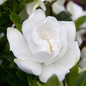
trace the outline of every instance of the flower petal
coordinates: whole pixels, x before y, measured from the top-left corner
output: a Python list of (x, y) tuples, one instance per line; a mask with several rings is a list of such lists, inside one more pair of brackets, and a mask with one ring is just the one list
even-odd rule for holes
[(26, 5), (26, 11), (28, 15), (29, 15), (34, 12), (39, 5), (40, 5), (38, 1), (38, 0), (33, 1), (35, 2), (29, 3)]
[(66, 0), (58, 0), (55, 2), (59, 5), (64, 5), (64, 4)]
[[(79, 18), (79, 17), (83, 15), (83, 11), (82, 7), (81, 7), (73, 2), (71, 1), (67, 4), (67, 8), (68, 12), (70, 12), (72, 15), (72, 19), (75, 20)], [(77, 11), (77, 12), (76, 13), (76, 11)]]
[(59, 5), (56, 3), (55, 2), (52, 6), (52, 9), (55, 14), (57, 14), (65, 10), (65, 7), (63, 5)]
[(59, 21), (59, 23), (63, 26), (67, 33), (68, 41), (70, 42), (75, 40), (76, 34), (76, 30), (74, 22), (71, 21), (71, 22), (64, 21), (66, 22), (62, 21)]
[(44, 10), (42, 11), (46, 11), (46, 8), (44, 2), (40, 0), (40, 7)]
[(53, 57), (54, 53), (50, 53), (50, 54), (44, 51), (41, 51), (39, 52), (35, 54), (34, 53), (33, 60), (40, 63), (44, 63), (48, 61), (49, 59)]
[(14, 61), (21, 70), (27, 73), (36, 75), (40, 75), (42, 68), (41, 64), (39, 63), (34, 62), (30, 60), (26, 60), (14, 59)]
[(43, 65), (43, 69), (42, 72), (39, 77), (40, 80), (45, 83), (45, 81), (46, 83), (48, 79), (54, 74), (56, 74), (60, 82), (61, 81), (65, 78), (65, 75), (70, 71), (68, 69), (64, 67), (57, 64), (53, 64), (49, 65), (45, 66), (47, 65)]
[(76, 42), (72, 42), (70, 43), (69, 43), (67, 52), (66, 52), (64, 56), (58, 59), (57, 59), (56, 63), (59, 64), (60, 64), (65, 67), (69, 69), (73, 67), (77, 62), (78, 60), (79, 62), (80, 56), (80, 51), (78, 45), (78, 43)]
[(22, 27), (22, 31), (24, 35), (25, 39), (29, 33), (29, 31), (30, 33), (32, 29), (35, 29), (36, 25), (42, 23), (46, 17), (44, 13), (41, 9), (39, 9), (37, 10), (30, 15), (28, 19), (24, 21)]
[(26, 44), (24, 39), (22, 35), (17, 29), (13, 28), (8, 28), (7, 31), (7, 36), (10, 46), (10, 50), (12, 50), (12, 51), (17, 58), (25, 60), (23, 59), (29, 59), (31, 55), (28, 49), (27, 44)]
[(0, 5), (4, 3), (6, 0), (0, 0)]

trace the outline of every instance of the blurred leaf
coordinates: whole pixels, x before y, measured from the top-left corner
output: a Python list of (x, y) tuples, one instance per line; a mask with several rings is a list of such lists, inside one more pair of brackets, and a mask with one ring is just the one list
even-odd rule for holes
[(18, 0), (22, 5), (27, 5), (25, 4), (30, 3), (36, 0)]
[(16, 72), (16, 74), (19, 78), (20, 80), (25, 81), (27, 80), (26, 75), (25, 73), (19, 70), (19, 71)]
[(55, 75), (51, 76), (51, 78), (42, 86), (60, 86), (58, 79), (56, 75)]
[(43, 83), (40, 83), (39, 81), (35, 82), (37, 83), (37, 86), (43, 86)]
[(27, 83), (20, 81), (16, 81), (11, 85), (14, 86), (27, 86)]
[(75, 86), (77, 80), (78, 74), (78, 64), (76, 64), (71, 70), (70, 68), (70, 73), (66, 75), (66, 81), (68, 85), (69, 86)]
[(83, 82), (85, 84), (84, 80), (85, 82), (86, 80), (86, 71), (82, 72), (79, 74), (79, 75), (75, 86), (82, 86)]
[(27, 77), (28, 85), (31, 86), (37, 86), (36, 80), (36, 76), (28, 74), (27, 73)]
[(16, 24), (16, 28), (21, 32), (22, 32), (21, 29), (22, 25), (17, 23)]
[(10, 19), (8, 15), (4, 14), (5, 15), (0, 16), (0, 27), (2, 27), (3, 25), (3, 27), (8, 25), (10, 23)]
[(66, 12), (63, 11), (61, 12), (57, 15), (56, 16), (57, 20), (64, 21), (71, 21), (70, 14)]
[(86, 22), (86, 16), (83, 16), (79, 18), (75, 21), (76, 28), (79, 28), (82, 24)]
[(10, 16), (10, 17), (14, 24), (21, 23), (22, 21), (21, 17), (16, 14), (17, 13), (12, 13)]
[(6, 37), (4, 37), (0, 39), (0, 53), (3, 52), (7, 41)]
[(14, 13), (13, 12), (10, 16), (11, 19), (16, 26), (19, 31), (22, 32), (21, 29), (21, 25), (22, 21), (21, 17)]
[(82, 82), (81, 86), (86, 86), (86, 79)]
[(17, 1), (19, 0), (8, 0), (6, 4), (9, 10), (9, 13), (14, 13), (18, 14), (24, 9), (24, 5), (22, 5)]
[(86, 4), (86, 0), (81, 0), (81, 1), (85, 6)]

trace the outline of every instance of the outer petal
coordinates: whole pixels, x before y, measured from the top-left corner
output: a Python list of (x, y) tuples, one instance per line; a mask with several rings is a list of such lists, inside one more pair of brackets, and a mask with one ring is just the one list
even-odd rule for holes
[(60, 65), (54, 64), (52, 64), (47, 66), (45, 65), (43, 65), (43, 68), (42, 72), (39, 77), (42, 82), (47, 82), (48, 79), (54, 74), (56, 74), (60, 82), (61, 81), (63, 80), (65, 76), (69, 71), (68, 69)]
[(12, 51), (17, 58), (22, 59), (29, 59), (30, 57), (31, 56), (27, 46), (24, 39), (22, 35), (17, 29), (13, 28), (8, 28), (7, 31), (7, 36), (10, 46), (10, 50), (12, 50)]
[(75, 40), (76, 34), (76, 30), (74, 22), (69, 22), (59, 21), (59, 23), (63, 26), (67, 33), (68, 41), (70, 42)]
[[(83, 15), (83, 10), (80, 6), (76, 4), (71, 1), (67, 4), (67, 9), (72, 15), (72, 19), (75, 20), (79, 18), (79, 17)], [(77, 11), (77, 12), (76, 13), (76, 11)]]
[(35, 26), (43, 22), (46, 17), (44, 12), (40, 9), (37, 10), (30, 15), (28, 19), (24, 21), (22, 27), (22, 31), (24, 35), (25, 39), (29, 33), (32, 29), (35, 29)]
[(41, 64), (39, 63), (34, 62), (30, 60), (26, 60), (14, 59), (15, 62), (21, 70), (25, 71), (24, 72), (36, 75), (40, 75), (42, 68)]
[(77, 42), (72, 42), (70, 43), (69, 44), (68, 49), (65, 55), (62, 57), (58, 59), (57, 59), (56, 63), (61, 65), (69, 69), (73, 67), (78, 61), (80, 58), (80, 52)]

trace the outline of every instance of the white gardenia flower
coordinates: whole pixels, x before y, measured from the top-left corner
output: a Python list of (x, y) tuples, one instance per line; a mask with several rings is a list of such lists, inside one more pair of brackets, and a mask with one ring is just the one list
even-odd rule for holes
[(37, 7), (41, 6), (40, 7), (45, 11), (46, 11), (46, 8), (44, 4), (44, 0), (35, 0), (34, 2), (30, 3), (29, 2), (26, 6), (26, 11), (28, 15), (29, 15), (35, 11)]
[(8, 0), (0, 0), (0, 5), (4, 3), (4, 2)]
[(38, 9), (31, 14), (28, 19), (23, 22), (22, 29), (22, 35), (17, 29), (9, 27), (7, 30), (7, 37), (10, 45), (10, 49), (14, 54), (17, 57), (14, 60), (18, 67), (25, 72), (39, 76), (39, 78), (42, 82), (46, 82), (53, 74), (56, 74), (60, 82), (61, 81), (66, 77), (64, 76), (68, 73), (69, 73), (70, 68), (71, 68), (76, 64), (80, 57), (80, 51), (78, 45), (76, 41), (73, 40), (75, 40), (76, 32), (75, 24), (71, 21), (72, 22), (64, 21), (59, 21), (55, 19), (57, 18), (50, 16), (46, 17), (44, 11), (43, 11), (40, 9)]
[(84, 11), (82, 7), (72, 1), (70, 1), (67, 5), (67, 11), (71, 13), (73, 21), (74, 20), (76, 20), (80, 17), (86, 15), (86, 11)]
[(64, 6), (65, 0), (58, 0), (52, 5), (52, 9), (55, 14), (57, 14), (63, 11), (65, 11), (65, 7)]
[[(81, 51), (81, 59), (79, 63), (79, 68), (80, 66), (81, 71), (86, 70), (86, 47), (84, 47)], [(82, 37), (85, 32), (86, 34), (86, 30), (84, 29), (82, 29), (78, 31), (76, 37), (77, 42), (78, 41), (79, 46), (80, 46), (83, 40), (82, 38), (84, 37)]]

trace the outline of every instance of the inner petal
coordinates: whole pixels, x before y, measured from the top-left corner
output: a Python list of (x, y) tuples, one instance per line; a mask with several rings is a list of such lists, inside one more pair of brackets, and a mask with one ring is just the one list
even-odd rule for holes
[(57, 40), (58, 39), (59, 41), (60, 37), (60, 28), (57, 27), (59, 26), (56, 27), (49, 24), (44, 23), (38, 27), (37, 30), (37, 31), (39, 35), (42, 40), (47, 40), (52, 39)]

